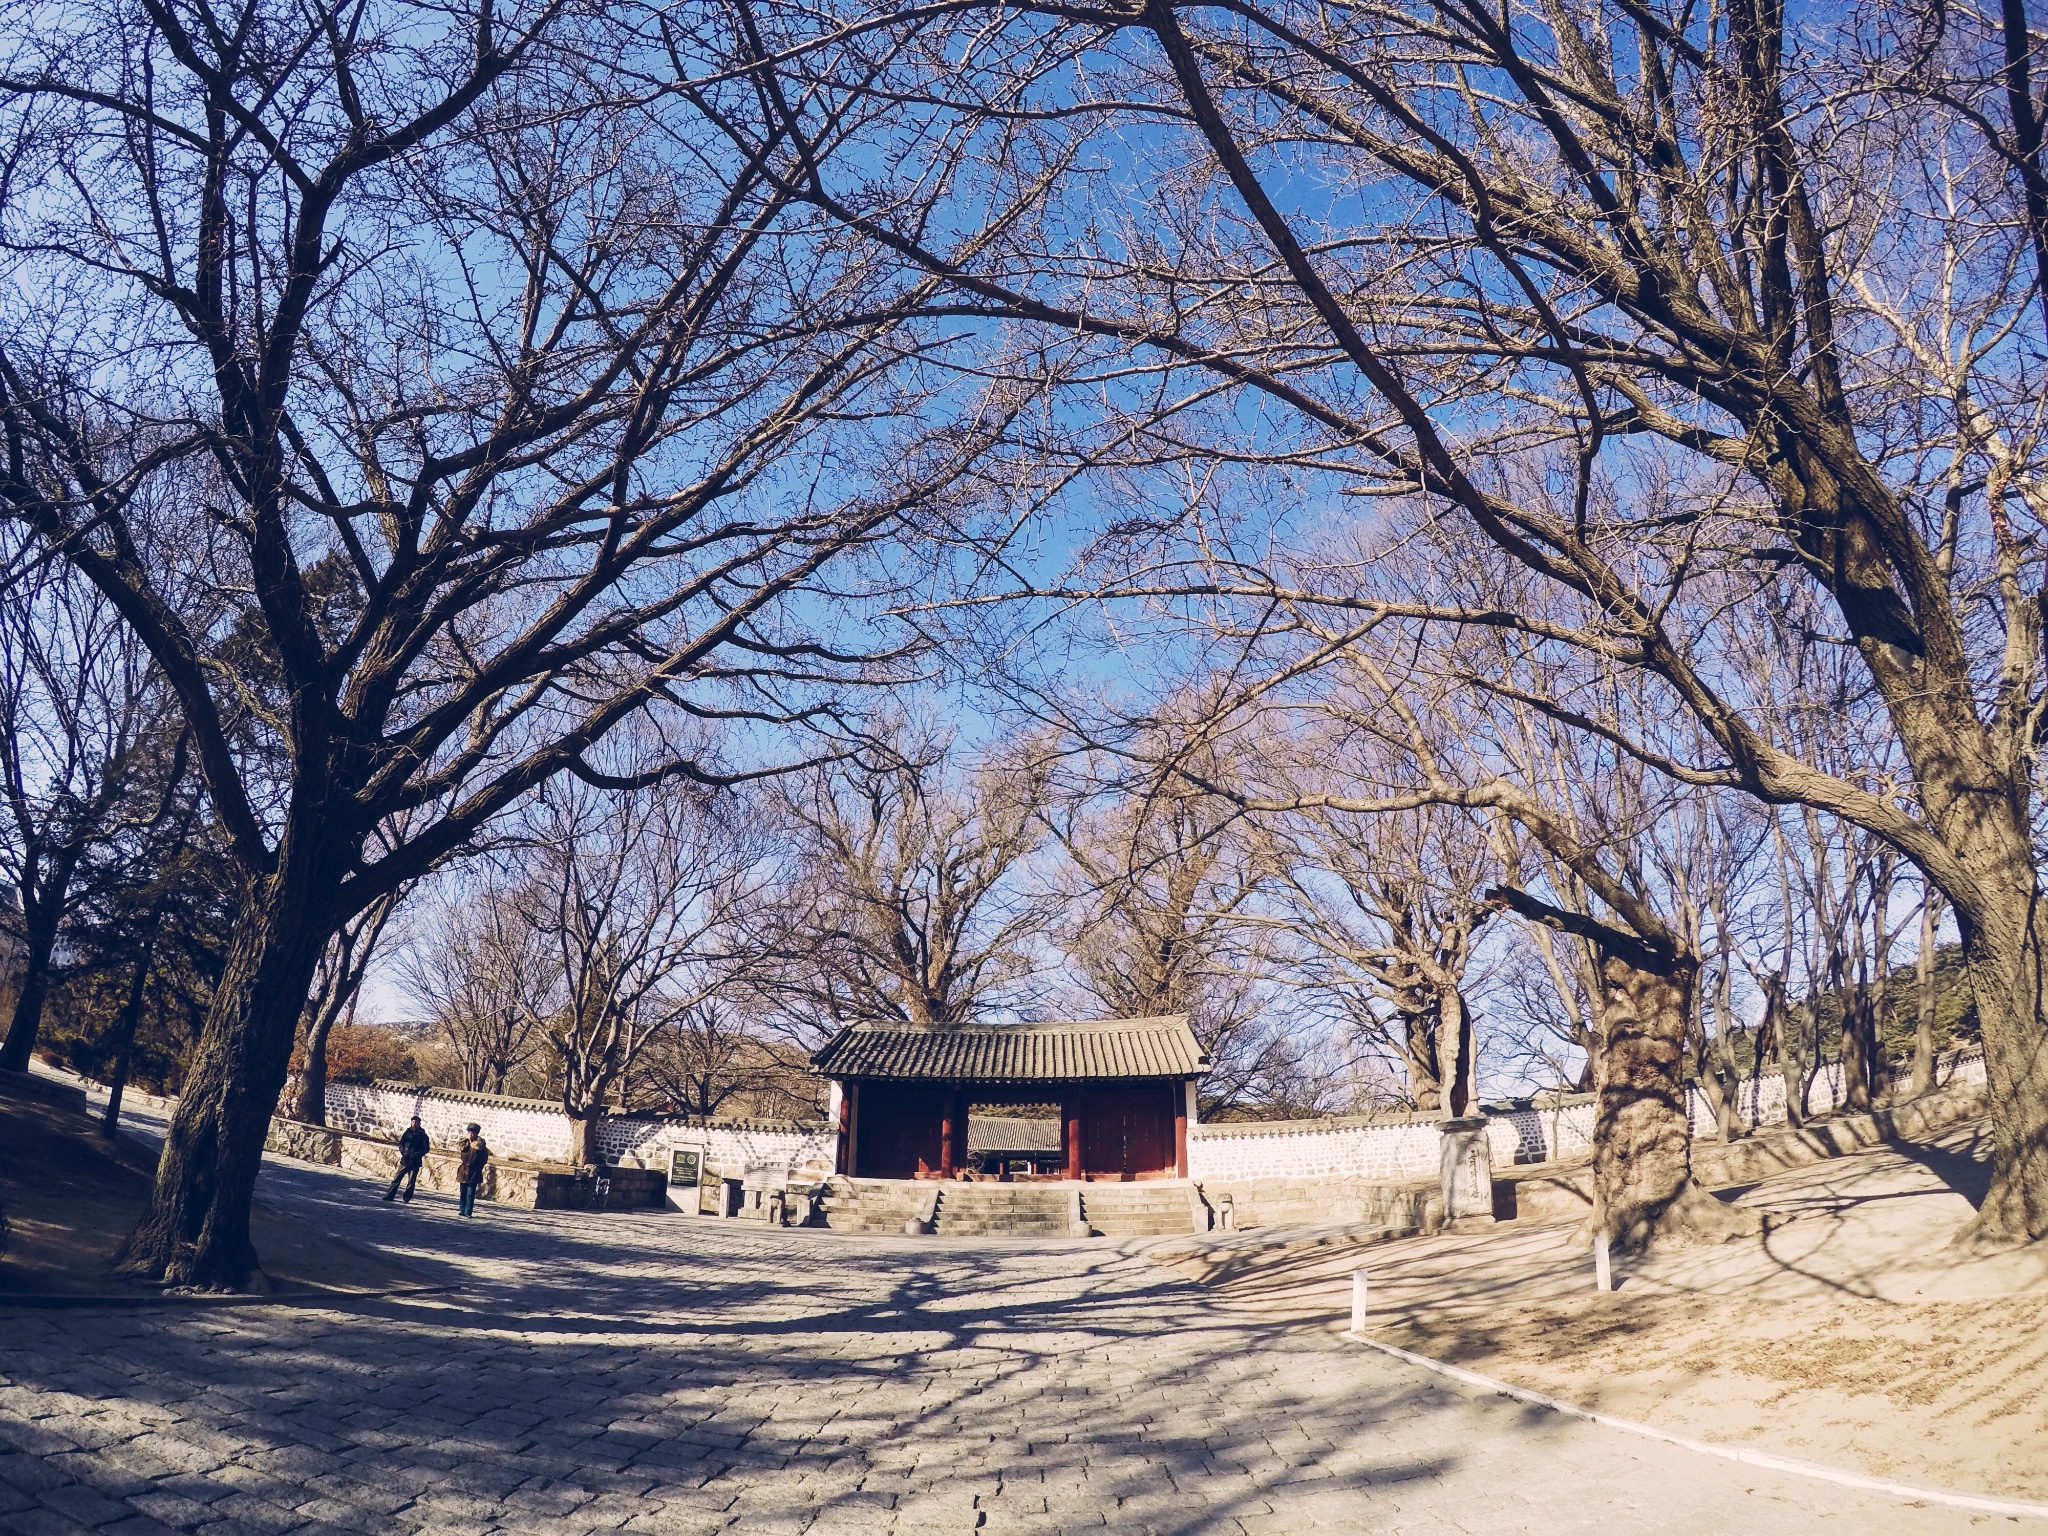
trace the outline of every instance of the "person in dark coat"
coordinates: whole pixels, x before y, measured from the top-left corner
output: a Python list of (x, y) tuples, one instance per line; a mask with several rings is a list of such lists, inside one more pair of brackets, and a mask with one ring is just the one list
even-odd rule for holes
[(418, 1176), (430, 1147), (430, 1140), (422, 1128), (420, 1116), (414, 1115), (407, 1131), (403, 1133), (398, 1143), (400, 1166), (383, 1199), (389, 1202), (398, 1194), (402, 1183), (404, 1201), (409, 1204), (413, 1197)]
[(489, 1162), (490, 1150), (481, 1135), (480, 1124), (472, 1123), (467, 1126), (467, 1135), (457, 1148), (459, 1160), (459, 1214), (465, 1217), (473, 1217), (475, 1200)]

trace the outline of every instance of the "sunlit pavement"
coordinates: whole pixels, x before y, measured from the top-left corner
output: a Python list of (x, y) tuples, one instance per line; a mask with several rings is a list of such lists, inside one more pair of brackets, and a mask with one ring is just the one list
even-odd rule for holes
[(363, 1179), (274, 1160), (263, 1174), (264, 1197), (346, 1237), (377, 1243), (458, 1294), (324, 1305), (0, 1313), (0, 1528), (10, 1532), (532, 1532), (1130, 1531), (1423, 1533), (1953, 1531), (2006, 1519), (1920, 1506), (1722, 1461), (1463, 1390), (1317, 1329), (1239, 1315), (1106, 1241), (1020, 1246), (780, 1232), (679, 1215), (538, 1213), (490, 1207), (463, 1223), (445, 1196), (392, 1208)]

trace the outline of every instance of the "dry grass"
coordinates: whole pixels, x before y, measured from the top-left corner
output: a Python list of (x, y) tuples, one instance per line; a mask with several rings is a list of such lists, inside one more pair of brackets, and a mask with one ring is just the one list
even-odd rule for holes
[[(99, 1136), (97, 1122), (42, 1101), (0, 1093), (0, 1193), (13, 1229), (8, 1251), (0, 1261), (0, 1294), (140, 1296), (162, 1288), (112, 1274), (108, 1260), (141, 1213), (151, 1185), (155, 1161), (128, 1143), (110, 1144)], [(254, 1239), (268, 1279), (281, 1292), (364, 1291), (427, 1283), (420, 1275), (259, 1204), (253, 1214)]]
[(1767, 1239), (1659, 1256), (1628, 1268), (1616, 1294), (1593, 1292), (1589, 1262), (1564, 1226), (1321, 1247), (1157, 1256), (1233, 1304), (1321, 1329), (1348, 1326), (1350, 1271), (1365, 1266), (1371, 1282), (1370, 1332), (1394, 1345), (1593, 1408), (1714, 1440), (1756, 1443), (1791, 1455), (1928, 1485), (2048, 1499), (2048, 1252), (1979, 1263), (1944, 1248), (1970, 1206), (1916, 1159), (1888, 1149), (1770, 1180), (1744, 1195), (1744, 1203), (1795, 1215)]

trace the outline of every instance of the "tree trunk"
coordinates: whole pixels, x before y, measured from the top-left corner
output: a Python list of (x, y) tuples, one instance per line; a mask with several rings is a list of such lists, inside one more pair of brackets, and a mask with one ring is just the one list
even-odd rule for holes
[(4, 1043), (0, 1048), (0, 1069), (17, 1072), (28, 1072), (46, 1001), (55, 936), (54, 920), (46, 923), (28, 919), (26, 925), (26, 963), (13, 1015)]
[(1839, 1038), (1842, 1093), (1841, 1108), (1858, 1112), (1867, 1111), (1871, 1104), (1866, 1062), (1860, 1026), (1861, 1002), (1858, 989), (1853, 989), (1845, 1000)]
[(1889, 907), (1895, 859), (1881, 854), (1873, 869), (1869, 952), (1870, 956), (1866, 976), (1864, 1020), (1867, 1069), (1873, 1105), (1881, 1107), (1891, 1101), (1894, 1086), (1892, 1066), (1886, 1043), (1890, 1012), (1890, 978)]
[(1786, 1092), (1786, 1124), (1795, 1129), (1806, 1123), (1806, 1033), (1798, 1010), (1787, 1000), (1791, 990), (1783, 975), (1773, 975), (1767, 990), (1769, 1017), (1775, 1022), (1778, 1039), (1778, 1074)]
[(268, 1126), (284, 1086), (297, 1027), (330, 928), (328, 900), (335, 881), (310, 850), (296, 853), (288, 831), (271, 873), (246, 882), (224, 968), (186, 1074), (147, 1208), (115, 1257), (124, 1272), (209, 1290), (241, 1289), (260, 1266), (249, 1231), (250, 1206)]
[(1439, 1109), (1448, 1119), (1463, 1116), (1472, 1098), (1474, 1067), (1473, 1029), (1470, 1012), (1457, 988), (1445, 988), (1437, 993), (1436, 1039), (1438, 1054)]
[(1985, 1050), (1993, 1150), (1993, 1176), (1984, 1204), (1956, 1238), (1959, 1245), (1990, 1250), (2048, 1237), (2048, 1029), (2042, 1017), (2044, 956), (2033, 910), (2039, 901), (2029, 843), (2023, 835), (2015, 835), (2004, 882), (2004, 899), (1979, 903), (1974, 913), (1956, 905), (1964, 957), (1976, 999)]
[(1717, 1073), (1713, 1044), (1707, 1033), (1704, 1019), (1696, 1017), (1691, 1027), (1692, 1055), (1695, 1075), (1694, 1080), (1716, 1122), (1717, 1132), (1723, 1141), (1728, 1140), (1729, 1110), (1725, 1085)]
[(1599, 1061), (1593, 1167), (1595, 1202), (1591, 1235), (1602, 1232), (1618, 1249), (1641, 1247), (1655, 1238), (1724, 1238), (1754, 1229), (1752, 1219), (1714, 1199), (1693, 1181), (1690, 1164), (1690, 1131), (1681, 1077), (1683, 1054), (1697, 978), (1697, 962), (1685, 957), (1657, 964), (1649, 953), (1627, 958), (1609, 947), (1601, 958), (1604, 1029)]
[(327, 1055), (328, 1036), (334, 1022), (332, 1018), (316, 1017), (309, 1031), (293, 1118), (312, 1125), (322, 1126), (326, 1125)]
[(1931, 1090), (1933, 1074), (1933, 1033), (1936, 1003), (1934, 961), (1940, 909), (1931, 888), (1923, 901), (1920, 928), (1920, 944), (1916, 967), (1916, 991), (1917, 1013), (1913, 1066), (1910, 1093), (1915, 1098)]
[(1869, 1001), (1866, 973), (1860, 962), (1853, 980), (1838, 993), (1842, 1001), (1839, 1041), (1842, 1075), (1843, 1107), (1856, 1112), (1867, 1112), (1872, 1106), (1872, 1069), (1868, 1041)]
[(108, 1102), (103, 1116), (102, 1133), (107, 1139), (114, 1139), (118, 1132), (120, 1110), (146, 994), (146, 984), (152, 962), (157, 923), (162, 912), (160, 906), (152, 912), (150, 930), (145, 939), (131, 978), (131, 984), (114, 1032), (116, 1055), (110, 1078)]
[(1739, 1080), (1734, 1073), (1726, 1037), (1720, 1037), (1714, 1044), (1709, 1068), (1719, 1090), (1715, 1107), (1718, 1133), (1722, 1143), (1730, 1143), (1739, 1138), (1743, 1130), (1739, 1115)]
[(1804, 1125), (1806, 1118), (1806, 1102), (1811, 1064), (1808, 1053), (1809, 1043), (1818, 1040), (1815, 1005), (1811, 1000), (1799, 1008), (1788, 1007), (1783, 1014), (1780, 1062), (1784, 1088), (1787, 1125), (1795, 1129)]
[(601, 1161), (599, 1154), (599, 1129), (605, 1112), (600, 1106), (571, 1116), (570, 1161), (576, 1167), (594, 1166)]

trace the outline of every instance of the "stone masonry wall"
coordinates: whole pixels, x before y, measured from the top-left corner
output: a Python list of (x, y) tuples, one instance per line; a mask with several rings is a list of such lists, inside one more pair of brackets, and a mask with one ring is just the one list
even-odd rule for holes
[[(1437, 1176), (1441, 1142), (1432, 1114), (1397, 1114), (1336, 1119), (1200, 1124), (1189, 1127), (1190, 1176), (1198, 1180), (1260, 1178), (1363, 1180), (1396, 1183)], [(395, 1140), (416, 1112), (436, 1147), (452, 1146), (472, 1119), (501, 1156), (565, 1163), (569, 1154), (569, 1123), (558, 1105), (392, 1083), (336, 1083), (328, 1091), (330, 1125), (343, 1131)], [(739, 1177), (749, 1164), (788, 1164), (793, 1182), (812, 1183), (833, 1173), (836, 1135), (830, 1124), (635, 1115), (608, 1118), (599, 1126), (599, 1156), (608, 1163), (666, 1171), (676, 1148), (698, 1149), (708, 1173)], [(1488, 1135), (1493, 1167), (1573, 1159), (1591, 1150), (1594, 1108), (1591, 1095), (1541, 1096), (1532, 1106), (1490, 1114)], [(1738, 1111), (1747, 1126), (1785, 1122), (1783, 1076), (1769, 1072), (1738, 1086)], [(1985, 1072), (1981, 1050), (1955, 1053), (1937, 1061), (1936, 1085), (1982, 1083)], [(1827, 1114), (1841, 1099), (1841, 1067), (1831, 1062), (1815, 1074), (1806, 1096), (1809, 1115)], [(1688, 1109), (1695, 1136), (1712, 1136), (1718, 1128), (1704, 1093), (1688, 1088)]]
[[(1190, 1176), (1198, 1180), (1246, 1178), (1357, 1178), (1395, 1182), (1436, 1177), (1440, 1164), (1440, 1139), (1432, 1115), (1401, 1115), (1278, 1122), (1229, 1122), (1189, 1127)], [(1546, 1096), (1531, 1107), (1489, 1114), (1488, 1137), (1494, 1168), (1570, 1159), (1590, 1153), (1595, 1105), (1591, 1095)], [(1786, 1121), (1783, 1076), (1771, 1072), (1739, 1086), (1737, 1105), (1745, 1125), (1767, 1125)], [(1981, 1050), (1958, 1052), (1937, 1061), (1936, 1086), (1984, 1082), (1985, 1070)], [(1820, 1115), (1837, 1108), (1842, 1098), (1840, 1063), (1829, 1063), (1816, 1073), (1807, 1093), (1807, 1114)], [(1712, 1136), (1719, 1127), (1703, 1092), (1688, 1087), (1688, 1110), (1694, 1136)]]
[[(436, 1147), (454, 1146), (472, 1120), (480, 1125), (486, 1142), (500, 1155), (546, 1162), (566, 1162), (570, 1154), (570, 1123), (559, 1105), (394, 1083), (333, 1083), (328, 1090), (328, 1121), (335, 1130), (395, 1140), (416, 1113)], [(739, 1177), (750, 1163), (788, 1163), (796, 1179), (813, 1180), (830, 1176), (836, 1156), (836, 1134), (822, 1123), (702, 1119), (637, 1115), (607, 1117), (598, 1127), (598, 1156), (606, 1163), (666, 1171), (675, 1148), (700, 1149), (708, 1169)]]
[(836, 1163), (837, 1138), (834, 1128), (823, 1122), (756, 1121), (634, 1116), (608, 1119), (599, 1128), (599, 1154), (609, 1163), (668, 1170), (674, 1149), (700, 1150), (706, 1171), (739, 1178), (751, 1164), (788, 1164), (791, 1182), (809, 1184), (831, 1177)]
[(545, 1162), (567, 1162), (570, 1152), (570, 1123), (557, 1104), (397, 1083), (331, 1083), (327, 1091), (328, 1124), (337, 1130), (394, 1140), (407, 1128), (410, 1117), (416, 1113), (435, 1148), (449, 1148), (462, 1139), (467, 1123), (477, 1122), (488, 1145), (499, 1155)]

